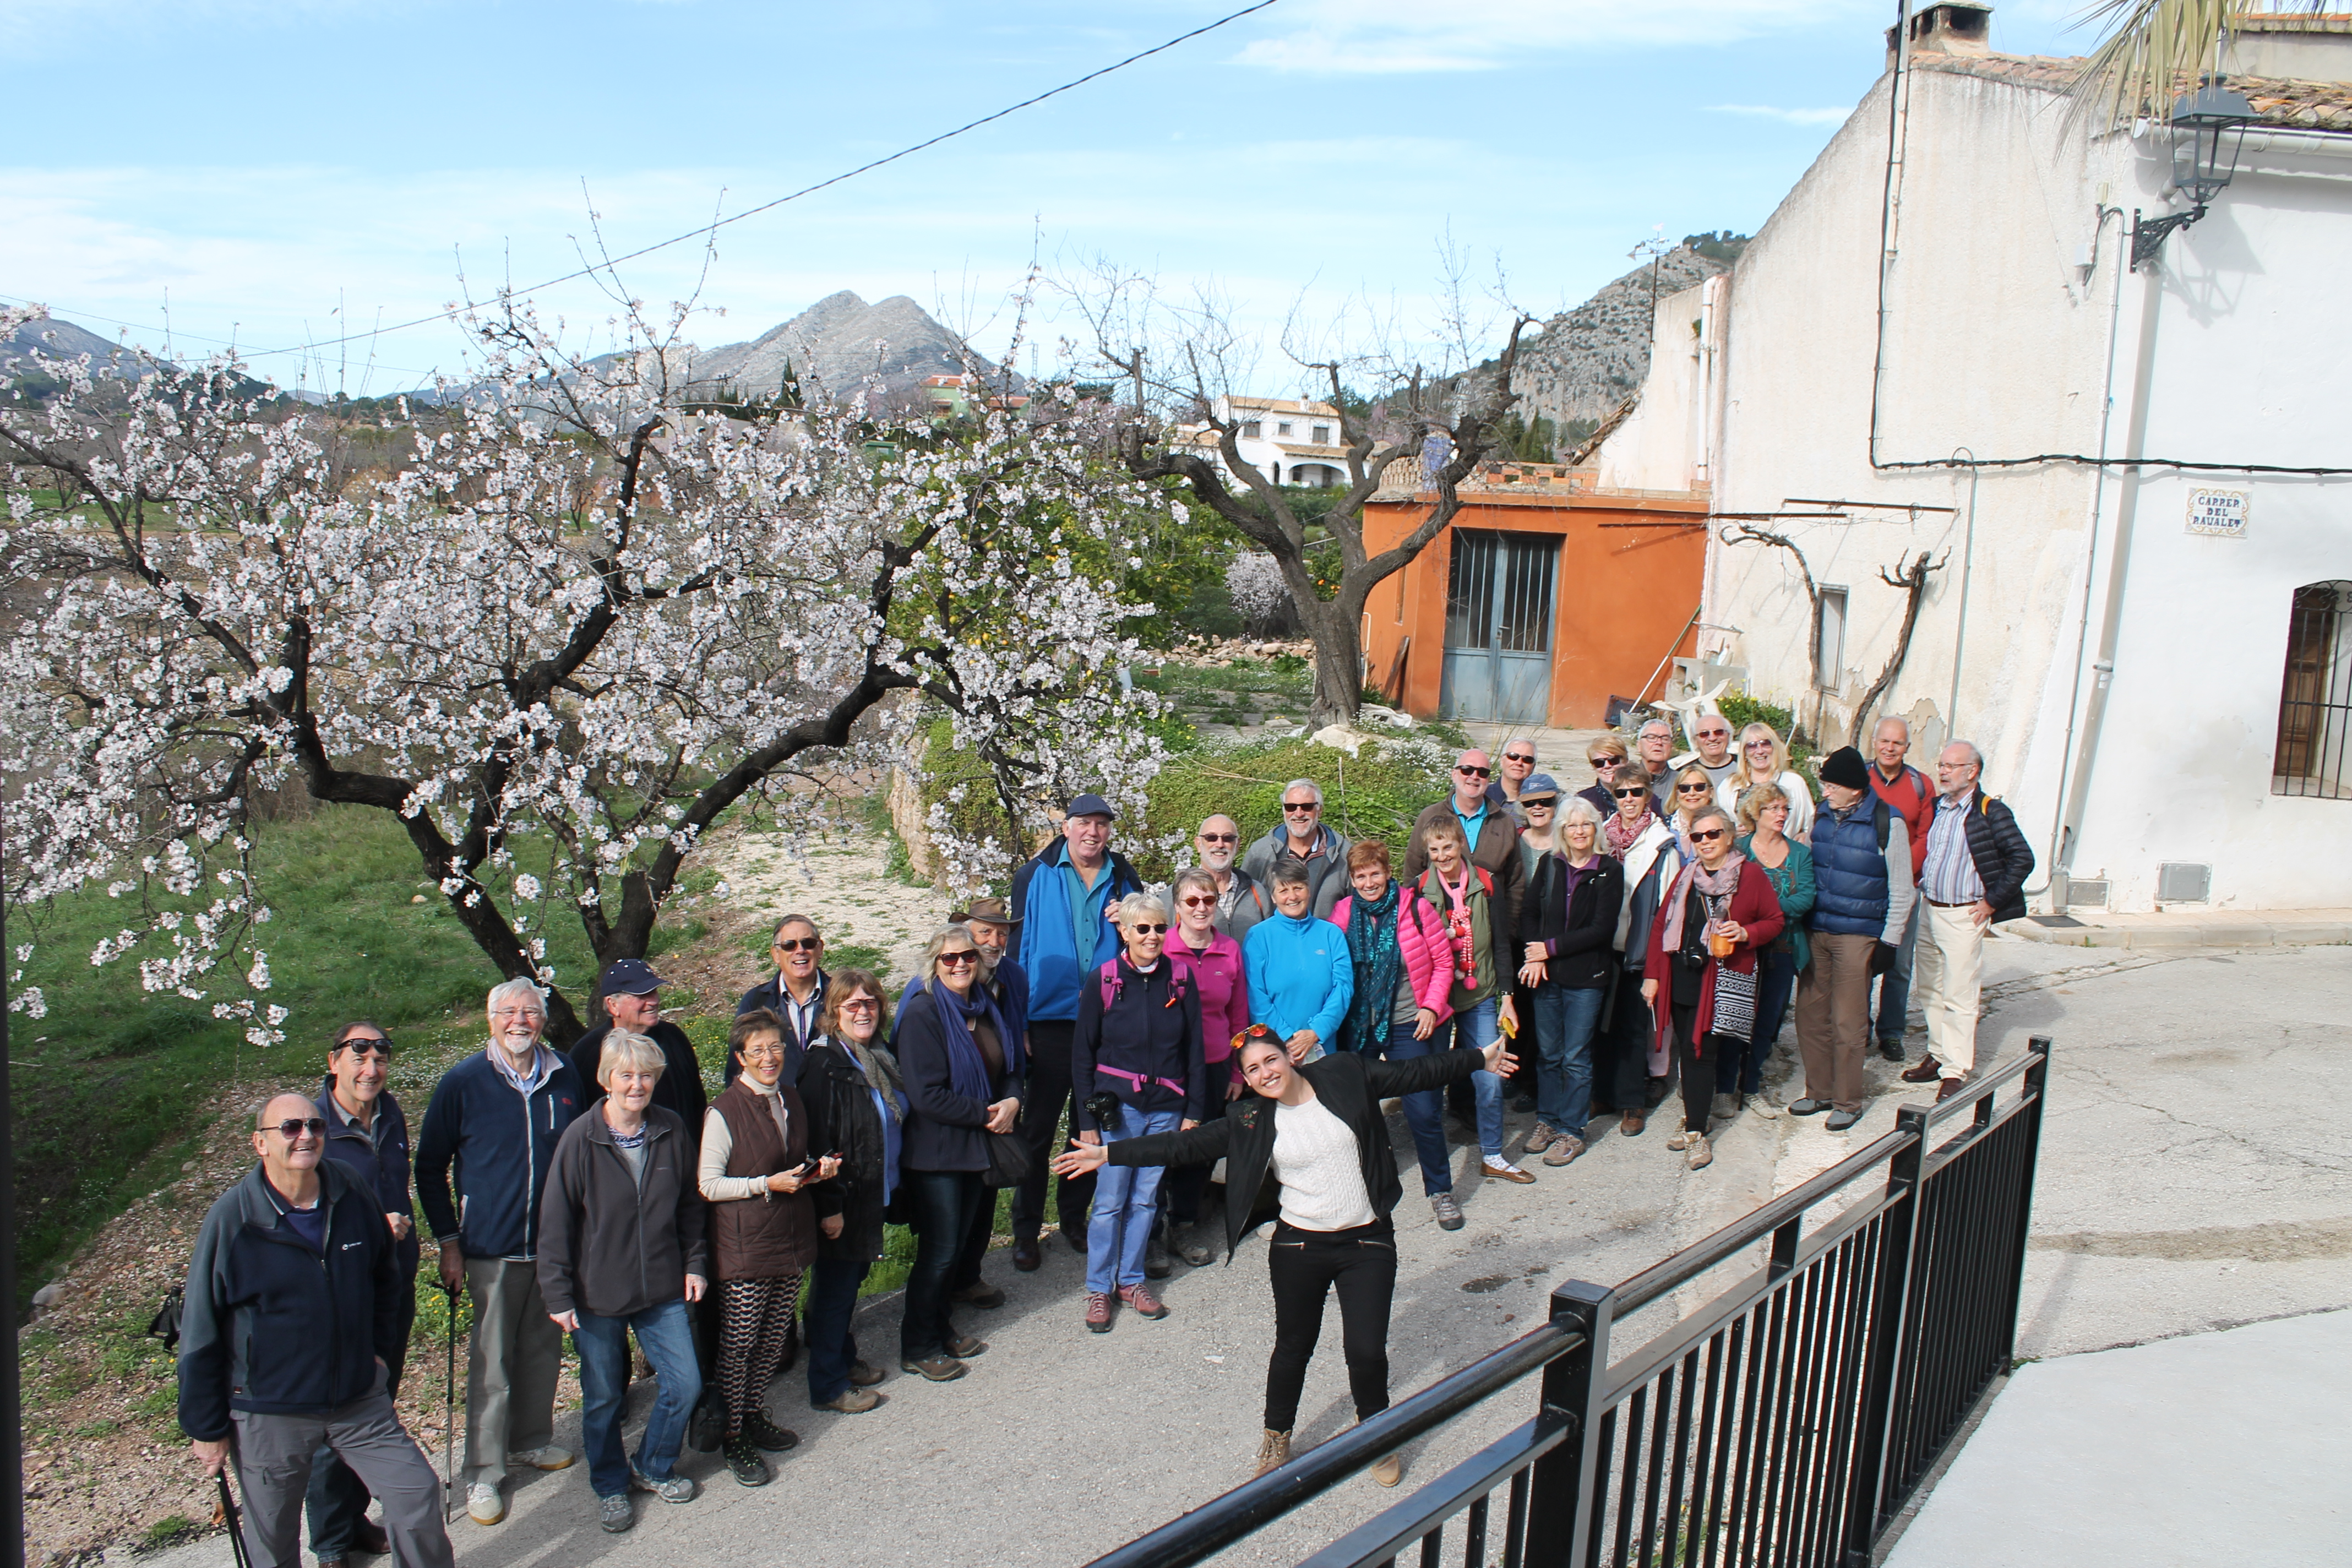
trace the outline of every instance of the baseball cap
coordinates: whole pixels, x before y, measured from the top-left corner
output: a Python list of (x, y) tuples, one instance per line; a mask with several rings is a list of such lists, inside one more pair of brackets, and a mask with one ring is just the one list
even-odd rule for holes
[(1091, 793), (1082, 793), (1069, 801), (1066, 809), (1066, 816), (1072, 817), (1099, 816), (1116, 820), (1118, 814), (1101, 795)]
[(599, 991), (607, 995), (618, 994), (637, 995), (656, 990), (667, 984), (641, 959), (621, 959), (611, 963), (603, 971), (599, 983)]

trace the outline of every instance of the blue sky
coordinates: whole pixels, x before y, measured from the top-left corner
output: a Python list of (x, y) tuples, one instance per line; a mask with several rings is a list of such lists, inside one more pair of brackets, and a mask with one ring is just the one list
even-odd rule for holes
[[(612, 251), (630, 250), (866, 162), (1212, 20), (1246, 0), (824, 5), (742, 0), (0, 0), (16, 104), (0, 172), (0, 297), (37, 300), (103, 333), (159, 344), (166, 312), (184, 356), (226, 342), (277, 351), (429, 314), (459, 297), (573, 269), (592, 203)], [(1628, 249), (1652, 234), (1759, 226), (1880, 72), (1892, 0), (1282, 0), (1268, 10), (955, 142), (722, 231), (706, 278), (700, 248), (683, 245), (629, 265), (628, 289), (656, 308), (699, 290), (698, 342), (749, 338), (833, 290), (909, 295), (994, 351), (1007, 331), (1001, 303), (1036, 255), (1049, 268), (1099, 256), (1182, 292), (1210, 283), (1260, 331), (1369, 295), (1416, 322), (1434, 314), (1442, 238), (1538, 314), (1575, 303), (1629, 266)], [(382, 393), (463, 367), (463, 333), (439, 322), (310, 354), (261, 353), (255, 369), (281, 383)], [(2020, 0), (1995, 12), (1995, 48), (2079, 54), (2065, 0)], [(541, 294), (543, 311), (593, 334), (613, 305), (585, 282)], [(1047, 369), (1068, 321), (1038, 331)]]

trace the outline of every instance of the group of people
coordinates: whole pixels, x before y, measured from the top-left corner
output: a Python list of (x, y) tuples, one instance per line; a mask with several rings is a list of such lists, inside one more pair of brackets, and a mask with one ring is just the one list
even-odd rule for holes
[[(1014, 872), (1009, 900), (976, 900), (937, 931), (896, 1001), (870, 971), (826, 972), (815, 922), (789, 914), (772, 932), (773, 974), (740, 1000), (717, 1097), (643, 961), (616, 961), (598, 979), (604, 1020), (562, 1055), (547, 1045), (544, 994), (523, 979), (490, 990), (488, 1044), (441, 1078), (415, 1141), (414, 1179), (445, 1288), (472, 1299), (464, 1480), (467, 1513), (483, 1525), (504, 1519), (509, 1468), (569, 1468), (552, 1426), (562, 1335), (579, 1352), (588, 1476), (603, 1529), (629, 1529), (634, 1490), (683, 1504), (698, 1488), (676, 1468), (691, 1424), (703, 1423), (737, 1480), (756, 1487), (797, 1438), (769, 1416), (765, 1391), (804, 1346), (812, 1405), (849, 1415), (875, 1409), (885, 1373), (857, 1353), (851, 1318), (891, 1222), (916, 1233), (898, 1326), (900, 1373), (948, 1383), (988, 1348), (953, 1313), (1005, 1300), (982, 1276), (1000, 1189), (1012, 1188), (1013, 1267), (1040, 1268), (1050, 1184), (1059, 1234), (1086, 1258), (1085, 1327), (1168, 1315), (1151, 1282), (1273, 1220), (1276, 1324), (1259, 1468), (1283, 1462), (1327, 1295), (1336, 1289), (1359, 1417), (1384, 1409), (1398, 1181), (1381, 1110), (1390, 1100), (1406, 1120), (1436, 1223), (1462, 1226), (1444, 1124), (1450, 1091), (1490, 1180), (1536, 1182), (1506, 1151), (1505, 1106), (1535, 1112), (1525, 1152), (1567, 1166), (1601, 1117), (1633, 1137), (1679, 1082), (1683, 1118), (1668, 1146), (1700, 1170), (1716, 1125), (1746, 1109), (1772, 1117), (1760, 1073), (1793, 996), (1806, 1092), (1786, 1109), (1843, 1131), (1860, 1118), (1875, 980), (1881, 1038), (1900, 1057), (1907, 981), (1921, 990), (1930, 1048), (1903, 1077), (1955, 1093), (1972, 1069), (1981, 939), (1990, 921), (2017, 916), (2033, 858), (1965, 741), (1943, 748), (1933, 784), (1909, 764), (1903, 721), (1881, 723), (1870, 762), (1845, 747), (1821, 761), (1819, 803), (1771, 729), (1701, 715), (1684, 757), (1663, 720), (1591, 746), (1592, 788), (1565, 793), (1523, 739), (1456, 759), (1450, 795), (1420, 813), (1402, 848), (1339, 835), (1308, 779), (1283, 789), (1280, 822), (1248, 846), (1228, 815), (1201, 824), (1192, 867), (1155, 889), (1111, 846), (1116, 813), (1096, 794), (1068, 801), (1061, 833)], [(335, 1033), (319, 1096), (278, 1095), (258, 1110), (256, 1168), (209, 1213), (189, 1269), (181, 1419), (206, 1466), (238, 1465), (256, 1552), (289, 1562), (305, 1495), (320, 1563), (391, 1546), (408, 1563), (448, 1562), (436, 1477), (393, 1415), (420, 1268), (405, 1116), (384, 1089), (390, 1037), (364, 1021)], [(635, 1454), (622, 1443), (632, 1336), (660, 1385)], [(1211, 1165), (1226, 1163), (1223, 1225), (1204, 1224)]]

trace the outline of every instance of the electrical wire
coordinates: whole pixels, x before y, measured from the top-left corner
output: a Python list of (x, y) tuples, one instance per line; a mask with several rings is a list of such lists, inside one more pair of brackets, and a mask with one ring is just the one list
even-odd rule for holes
[[(586, 278), (618, 265), (693, 239), (862, 175), (1034, 106), (1274, 5), (1280, 0), (1258, 0), (1254, 4), (1021, 101), (782, 196), (688, 231), (508, 293), (522, 295)], [(290, 353), (310, 353), (319, 349), (360, 341), (446, 320), (458, 312), (453, 308), (372, 331), (279, 349), (252, 351), (244, 357), (257, 358)]]

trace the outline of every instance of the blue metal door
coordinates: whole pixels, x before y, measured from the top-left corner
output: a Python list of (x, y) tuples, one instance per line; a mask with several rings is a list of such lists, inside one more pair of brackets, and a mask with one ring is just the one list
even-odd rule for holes
[(1445, 717), (1539, 726), (1548, 721), (1552, 624), (1560, 537), (1455, 529), (1453, 536), (1439, 709)]

